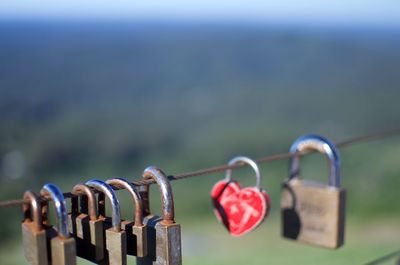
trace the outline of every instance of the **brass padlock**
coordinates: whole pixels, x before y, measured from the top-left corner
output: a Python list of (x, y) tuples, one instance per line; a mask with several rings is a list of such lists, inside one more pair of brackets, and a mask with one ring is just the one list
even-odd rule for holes
[[(281, 204), (282, 224), (282, 235), (287, 238), (293, 239), (314, 245), (334, 249), (343, 245), (344, 241), (345, 217), (345, 189), (341, 187), (340, 162), (339, 154), (335, 146), (329, 141), (321, 136), (311, 135), (306, 135), (296, 140), (290, 148), (290, 153), (294, 155), (290, 161), (290, 174), (289, 179), (283, 183), (282, 190)], [(307, 152), (312, 150), (325, 154), (328, 159), (330, 172), (329, 181), (329, 185), (311, 181), (299, 179), (300, 166), (298, 154)]]
[[(70, 192), (77, 197), (71, 197), (71, 212), (68, 216), (69, 220), (69, 229), (76, 240), (77, 250), (77, 256), (93, 262), (96, 262), (104, 259), (104, 249), (103, 220), (97, 218), (97, 205), (95, 193), (90, 188), (90, 187), (84, 184), (76, 184)], [(79, 211), (78, 202), (78, 198), (80, 198), (81, 206)]]
[[(76, 264), (76, 246), (74, 238), (71, 238), (68, 229), (68, 215), (64, 198), (63, 194), (59, 188), (53, 184), (50, 183), (43, 186), (41, 190), (41, 195), (48, 199), (52, 200), (55, 207), (58, 223), (58, 228), (56, 229), (52, 226), (47, 228), (47, 237), (50, 242), (50, 256), (51, 264), (56, 265), (72, 265)], [(47, 219), (48, 204), (47, 202), (43, 208)]]
[(48, 263), (47, 255), (48, 255), (47, 247), (46, 232), (42, 224), (42, 219), (41, 204), (36, 194), (30, 191), (26, 191), (23, 196), (24, 200), (28, 200), (31, 202), (28, 204), (23, 204), (23, 209), (24, 219), (22, 223), (22, 232), (24, 255), (26, 259), (30, 264), (35, 265), (47, 265)]
[(149, 185), (140, 186), (140, 191), (143, 201), (144, 213), (148, 215), (144, 219), (144, 223), (147, 224), (147, 228), (148, 256), (143, 258), (137, 258), (137, 264), (144, 265), (156, 264), (159, 265), (182, 265), (181, 240), (181, 230), (180, 225), (175, 222), (174, 217), (174, 203), (172, 189), (167, 177), (161, 170), (155, 167), (149, 167), (144, 170), (143, 177), (144, 181), (150, 179), (156, 181), (161, 194), (162, 212), (162, 217), (151, 215), (149, 207)]
[[(104, 259), (98, 263), (100, 264), (123, 265), (127, 265), (127, 259), (126, 232), (121, 229), (121, 215), (120, 204), (116, 195), (112, 187), (106, 183), (102, 181), (98, 180), (88, 180), (85, 184), (94, 189), (100, 192), (98, 199), (98, 210), (99, 216), (103, 221), (103, 229), (105, 232), (104, 236), (105, 238), (105, 246)], [(111, 223), (107, 220), (105, 212), (105, 197), (107, 197), (111, 204), (112, 214)]]
[(106, 183), (114, 187), (121, 189), (126, 189), (130, 193), (135, 205), (135, 216), (134, 221), (128, 220), (122, 220), (121, 225), (122, 230), (126, 231), (127, 245), (127, 254), (130, 255), (140, 257), (145, 257), (147, 254), (147, 226), (143, 224), (143, 211), (142, 200), (140, 195), (135, 186), (124, 179), (120, 178), (114, 178), (106, 181)]

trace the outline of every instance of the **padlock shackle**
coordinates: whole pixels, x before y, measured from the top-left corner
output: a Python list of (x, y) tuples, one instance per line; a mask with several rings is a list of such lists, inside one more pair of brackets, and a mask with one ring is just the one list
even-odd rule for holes
[(30, 202), (29, 203), (25, 203), (22, 205), (24, 218), (24, 221), (29, 220), (35, 224), (35, 229), (38, 231), (42, 230), (42, 217), (41, 206), (39, 198), (34, 192), (28, 190), (24, 192), (23, 197), (24, 200), (29, 200)]
[(141, 196), (138, 191), (136, 187), (133, 184), (122, 178), (112, 178), (114, 179), (109, 179), (105, 182), (113, 187), (126, 189), (130, 194), (134, 202), (135, 206), (135, 226), (143, 226), (143, 206)]
[[(71, 197), (71, 209), (72, 213), (79, 213), (78, 206), (78, 198), (79, 197), (82, 196), (86, 196), (87, 200), (85, 203), (87, 202), (87, 205), (89, 217), (91, 221), (93, 221), (97, 220), (97, 209), (96, 198), (95, 194), (90, 188), (90, 187), (82, 183), (79, 183), (72, 188), (71, 194), (78, 196), (78, 197)], [(82, 197), (81, 200), (83, 199)]]
[[(327, 139), (321, 136), (311, 134), (302, 136), (295, 141), (290, 148), (290, 153), (292, 154), (305, 153), (309, 151), (317, 151), (325, 155), (328, 161), (329, 171), (329, 185), (336, 187), (341, 187), (340, 160), (339, 152), (334, 144)], [(300, 155), (296, 155), (290, 159), (289, 164), (289, 170), (290, 174), (289, 179), (291, 179), (299, 177), (300, 169)]]
[[(256, 188), (257, 186), (258, 190), (261, 190), (261, 174), (258, 166), (256, 162), (253, 160), (247, 157), (243, 156), (239, 156), (235, 157), (228, 162), (229, 167), (230, 166), (238, 164), (246, 164), (250, 165), (255, 172), (256, 176)], [(225, 179), (227, 182), (231, 181), (232, 173), (232, 169), (227, 169), (226, 171), (226, 175)]]
[(55, 185), (51, 183), (46, 183), (42, 188), (40, 192), (41, 195), (47, 198), (51, 199), (55, 207), (58, 223), (58, 235), (63, 238), (69, 238), (68, 223), (68, 214), (65, 201), (63, 194), (63, 192)]
[[(106, 183), (100, 180), (96, 180), (94, 179), (86, 182), (85, 184), (94, 189), (100, 192), (98, 202), (98, 204), (103, 203), (104, 205), (104, 197), (106, 196), (109, 200), (111, 205), (112, 211), (112, 229), (117, 232), (121, 231), (121, 213), (120, 204), (118, 199), (112, 187)], [(104, 207), (98, 208), (99, 214), (100, 215), (101, 215), (105, 217), (105, 211)]]
[[(174, 206), (173, 193), (171, 185), (165, 173), (160, 169), (154, 166), (150, 166), (145, 169), (142, 176), (143, 180), (151, 179), (157, 182), (161, 195), (162, 210), (162, 214), (163, 222), (167, 224), (174, 223)], [(148, 190), (148, 185), (146, 185), (146, 186)]]

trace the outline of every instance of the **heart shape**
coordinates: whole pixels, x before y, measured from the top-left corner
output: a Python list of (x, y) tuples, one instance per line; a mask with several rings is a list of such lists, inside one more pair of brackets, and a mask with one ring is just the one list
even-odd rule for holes
[(211, 192), (211, 195), (215, 209), (214, 211), (217, 217), (224, 225), (233, 236), (240, 236), (251, 231), (261, 223), (268, 214), (270, 207), (270, 202), (269, 197), (265, 191), (261, 191), (255, 187), (241, 188), (239, 182), (222, 180), (215, 184)]

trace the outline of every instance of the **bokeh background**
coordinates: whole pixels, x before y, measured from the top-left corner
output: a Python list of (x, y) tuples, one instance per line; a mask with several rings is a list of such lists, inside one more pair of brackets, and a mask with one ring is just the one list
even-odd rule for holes
[[(115, 175), (138, 180), (144, 168), (155, 164), (171, 175), (225, 163), (234, 156), (240, 154), (255, 158), (287, 151), (291, 143), (299, 136), (306, 133), (317, 133), (336, 141), (367, 133), (398, 127), (400, 118), (400, 4), (396, 1), (299, 1), (285, 0), (274, 3), (259, 1), (146, 1), (142, 3), (133, 1), (24, 1), (0, 1), (0, 200), (20, 198), (26, 188), (38, 192), (45, 182), (54, 182), (66, 192), (75, 184), (93, 178), (106, 179)], [(280, 183), (287, 177), (288, 161), (281, 161), (260, 165), (263, 175), (263, 187), (269, 192), (272, 202), (271, 215), (257, 230), (240, 238), (231, 238), (214, 216), (209, 195), (212, 185), (225, 175), (217, 174), (173, 182), (177, 220), (182, 226), (183, 262), (188, 264), (364, 264), (400, 250), (400, 136), (388, 139), (341, 149), (343, 182), (348, 191), (346, 245), (337, 251), (320, 249), (285, 240), (280, 237), (279, 216)], [(22, 254), (20, 225), (21, 211), (15, 208), (0, 208), (0, 265), (26, 264)], [(321, 156), (311, 155), (302, 159), (302, 176), (327, 182), (326, 162)], [(255, 185), (250, 169), (234, 171), (234, 176), (245, 185)], [(132, 208), (128, 196), (118, 192), (122, 199), (125, 218), (131, 218)], [(159, 196), (153, 187), (152, 209), (159, 212)], [(395, 264), (399, 256), (394, 256), (377, 264)]]

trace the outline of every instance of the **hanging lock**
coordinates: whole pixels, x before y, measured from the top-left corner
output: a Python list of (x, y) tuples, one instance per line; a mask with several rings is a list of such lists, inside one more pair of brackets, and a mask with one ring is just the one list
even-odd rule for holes
[(259, 169), (257, 163), (248, 157), (238, 156), (229, 161), (228, 165), (246, 164), (251, 166), (255, 172), (256, 176), (256, 186), (242, 188), (239, 182), (235, 180), (232, 180), (232, 169), (227, 170), (225, 179), (216, 183), (212, 189), (211, 194), (215, 214), (219, 220), (233, 236), (241, 236), (255, 229), (268, 215), (270, 208), (270, 200), (268, 194), (261, 187), (261, 174)]
[(47, 249), (46, 232), (42, 224), (42, 218), (41, 205), (39, 199), (36, 194), (30, 191), (26, 191), (23, 196), (24, 200), (30, 200), (29, 204), (23, 204), (23, 209), (24, 219), (22, 223), (22, 232), (24, 255), (26, 259), (30, 264), (35, 265), (47, 265), (48, 263), (47, 257), (48, 253)]
[[(127, 250), (126, 241), (126, 232), (121, 230), (121, 215), (120, 204), (116, 195), (111, 186), (104, 182), (99, 180), (88, 180), (85, 184), (90, 187), (100, 192), (98, 199), (98, 210), (99, 216), (103, 221), (103, 232), (105, 229), (105, 248), (104, 259), (98, 263), (100, 264), (121, 265), (127, 265), (127, 259), (126, 255)], [(107, 220), (105, 212), (105, 197), (107, 196), (111, 204), (112, 214), (111, 223)]]
[[(84, 184), (76, 184), (70, 193), (77, 196), (71, 198), (71, 212), (68, 216), (69, 222), (69, 229), (75, 238), (77, 247), (77, 256), (88, 260), (94, 262), (100, 261), (104, 259), (104, 247), (103, 224), (103, 220), (97, 218), (97, 210), (96, 197), (94, 193), (90, 188), (90, 187)], [(80, 200), (80, 211), (78, 208), (78, 197)]]
[[(50, 242), (50, 250), (51, 254), (49, 256), (50, 260), (50, 264), (57, 265), (76, 265), (76, 246), (74, 238), (70, 237), (68, 229), (68, 215), (64, 198), (62, 191), (58, 187), (50, 183), (43, 186), (41, 190), (41, 195), (48, 199), (52, 200), (55, 207), (57, 217), (58, 221), (58, 227), (56, 230), (53, 226), (49, 226), (46, 230), (47, 234), (47, 238)], [(43, 207), (42, 211), (45, 218), (44, 222), (48, 223), (47, 217), (48, 207), (48, 201)]]
[(135, 186), (124, 179), (120, 178), (114, 178), (106, 181), (106, 183), (110, 185), (119, 189), (126, 189), (131, 195), (135, 205), (135, 216), (134, 221), (129, 220), (125, 220), (121, 222), (121, 229), (126, 231), (127, 245), (127, 254), (130, 255), (140, 257), (145, 257), (147, 254), (147, 226), (143, 224), (143, 211), (142, 200), (140, 195)]
[(329, 185), (300, 179), (299, 176), (300, 169), (299, 156), (296, 155), (290, 159), (290, 173), (289, 180), (283, 183), (281, 200), (282, 220), (282, 233), (284, 237), (327, 248), (337, 248), (343, 245), (344, 241), (345, 209), (345, 189), (341, 188), (340, 161), (339, 154), (335, 146), (329, 141), (321, 136), (311, 135), (307, 135), (301, 137), (294, 142), (290, 149), (291, 154), (303, 153), (314, 150), (326, 155), (328, 159), (330, 172), (329, 181)]
[(144, 222), (147, 226), (148, 256), (143, 258), (137, 258), (137, 264), (144, 265), (182, 265), (181, 240), (181, 226), (174, 221), (174, 203), (172, 189), (167, 177), (159, 168), (151, 166), (145, 169), (143, 175), (142, 179), (146, 180), (150, 179), (156, 181), (161, 194), (162, 210), (162, 217), (151, 215), (149, 207), (149, 185), (140, 186), (140, 192), (143, 202), (143, 211), (145, 215)]

